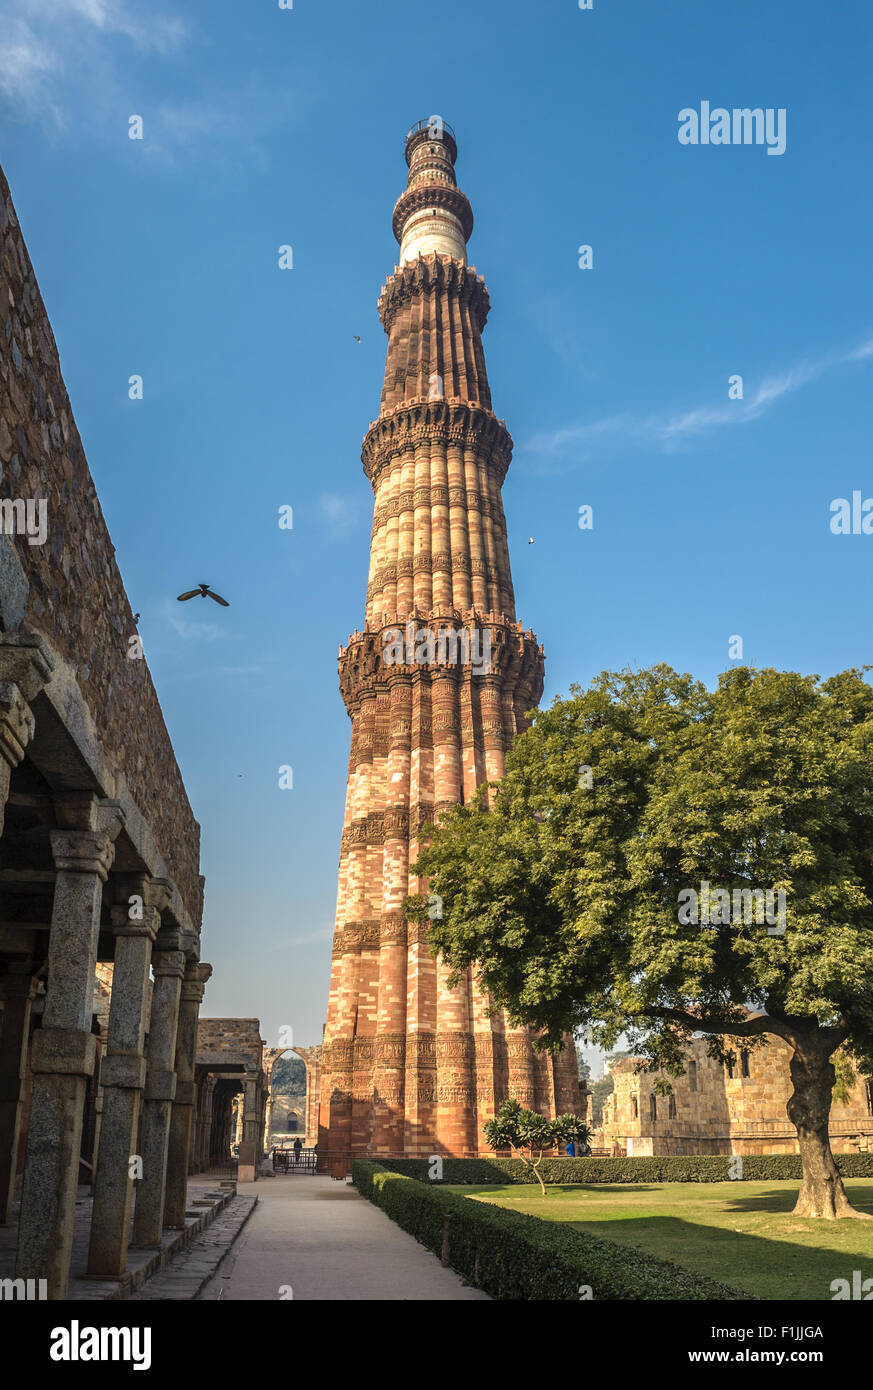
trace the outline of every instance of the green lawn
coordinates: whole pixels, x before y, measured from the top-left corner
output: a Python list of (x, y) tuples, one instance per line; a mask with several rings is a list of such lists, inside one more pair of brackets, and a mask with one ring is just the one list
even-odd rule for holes
[[(873, 1277), (873, 1222), (845, 1220), (829, 1222), (792, 1217), (798, 1182), (725, 1182), (717, 1183), (606, 1184), (550, 1187), (544, 1200), (537, 1185), (496, 1187), (454, 1186), (452, 1192), (507, 1207), (630, 1246), (723, 1281), (765, 1299), (831, 1300), (831, 1280), (844, 1277), (851, 1285), (853, 1270), (861, 1270), (863, 1280)], [(873, 1213), (873, 1183), (868, 1179), (845, 1179), (845, 1187), (858, 1210)]]

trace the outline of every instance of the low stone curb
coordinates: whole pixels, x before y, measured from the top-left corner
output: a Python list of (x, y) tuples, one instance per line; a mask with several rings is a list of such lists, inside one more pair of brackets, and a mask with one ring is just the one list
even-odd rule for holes
[[(74, 1274), (70, 1281), (68, 1301), (101, 1301), (123, 1299), (134, 1296), (144, 1283), (166, 1267), (170, 1260), (197, 1238), (236, 1197), (236, 1182), (217, 1182), (214, 1188), (195, 1186), (185, 1216), (185, 1227), (177, 1230), (164, 1229), (160, 1247), (152, 1249), (130, 1245), (128, 1249), (126, 1274), (123, 1280), (89, 1278), (86, 1273)], [(82, 1270), (87, 1261), (87, 1220), (80, 1234)], [(76, 1207), (90, 1205), (84, 1201)]]
[[(209, 1228), (192, 1229), (191, 1236), (181, 1247), (167, 1252), (162, 1262), (162, 1269), (128, 1295), (130, 1300), (193, 1301), (212, 1277), (231, 1248), (258, 1201), (257, 1196), (233, 1195), (199, 1218)], [(125, 1297), (123, 1292), (114, 1297)]]

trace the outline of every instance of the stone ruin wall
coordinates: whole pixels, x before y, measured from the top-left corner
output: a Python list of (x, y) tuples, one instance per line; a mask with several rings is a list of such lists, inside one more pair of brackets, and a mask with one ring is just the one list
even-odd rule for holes
[(146, 661), (127, 658), (128, 642), (136, 627), (61, 373), (57, 347), (15, 213), (6, 179), (0, 170), (0, 326), (2, 336), (0, 430), (0, 498), (47, 499), (48, 535), (44, 545), (30, 545), (25, 537), (0, 536), (0, 629), (40, 633), (57, 659), (52, 685), (75, 681), (88, 708), (113, 787), (104, 787), (104, 795), (117, 796), (123, 782), (153, 831), (159, 851), (194, 923), (200, 923), (203, 890), (199, 875), (199, 828), (190, 807)]
[(197, 1039), (197, 1059), (199, 1063), (206, 1059), (231, 1063), (245, 1063), (251, 1068), (262, 1067), (263, 1045), (260, 1035), (260, 1023), (258, 1019), (200, 1018), (198, 1022)]
[[(694, 1040), (689, 1049), (685, 1075), (671, 1079), (677, 1113), (671, 1118), (669, 1097), (656, 1095), (657, 1119), (651, 1119), (650, 1100), (658, 1073), (636, 1073), (637, 1058), (624, 1058), (612, 1067), (615, 1089), (604, 1103), (603, 1123), (594, 1143), (610, 1149), (617, 1143), (628, 1155), (759, 1154), (798, 1153), (797, 1134), (785, 1111), (792, 1090), (789, 1072), (790, 1049), (781, 1039), (769, 1038), (764, 1048), (748, 1052), (749, 1077), (741, 1076), (741, 1048), (737, 1044), (733, 1079), (724, 1065), (709, 1057), (704, 1040)], [(831, 1144), (834, 1152), (853, 1152), (873, 1148), (873, 1117), (865, 1077), (857, 1077), (848, 1102), (833, 1101), (830, 1123)], [(688, 1064), (696, 1064), (696, 1075), (692, 1074)]]

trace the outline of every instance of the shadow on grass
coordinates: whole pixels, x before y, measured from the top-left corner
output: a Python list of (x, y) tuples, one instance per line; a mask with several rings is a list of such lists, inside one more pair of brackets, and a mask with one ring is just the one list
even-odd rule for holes
[[(678, 1217), (648, 1215), (644, 1217), (607, 1220), (564, 1221), (567, 1226), (581, 1233), (594, 1234), (607, 1241), (631, 1247), (672, 1262), (688, 1270), (715, 1278), (765, 1299), (832, 1300), (831, 1282), (839, 1278), (852, 1282), (853, 1270), (860, 1270), (863, 1278), (873, 1277), (873, 1240), (868, 1255), (845, 1249), (830, 1249), (810, 1242), (814, 1232), (804, 1231), (807, 1238), (796, 1243), (710, 1225), (702, 1226)], [(831, 1231), (851, 1223), (827, 1223)], [(781, 1206), (768, 1207), (777, 1215), (785, 1214)]]
[[(736, 1196), (730, 1205), (730, 1210), (756, 1212), (792, 1213), (797, 1200), (800, 1185), (798, 1181), (789, 1187), (779, 1187), (770, 1192), (742, 1195), (743, 1183), (736, 1183)], [(863, 1186), (846, 1186), (846, 1192), (850, 1203), (860, 1211), (873, 1214), (873, 1185), (868, 1184)], [(852, 1218), (845, 1218), (850, 1222)], [(843, 1224), (842, 1218), (839, 1224)]]
[[(543, 1200), (541, 1191), (535, 1181), (530, 1184), (501, 1185), (497, 1184), (443, 1184), (445, 1189), (463, 1196), (484, 1196), (504, 1200), (521, 1195), (539, 1201)], [(601, 1183), (595, 1184), (574, 1183), (562, 1185), (547, 1183), (545, 1201), (556, 1195), (577, 1195), (588, 1193), (613, 1198), (631, 1193), (645, 1193), (661, 1188), (663, 1184), (656, 1183), (635, 1185), (622, 1183), (619, 1188)]]

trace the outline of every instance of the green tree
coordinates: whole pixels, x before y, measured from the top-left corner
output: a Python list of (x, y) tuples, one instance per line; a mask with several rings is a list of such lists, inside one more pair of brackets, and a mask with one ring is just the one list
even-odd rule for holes
[(587, 1143), (590, 1133), (584, 1122), (576, 1116), (569, 1114), (559, 1116), (551, 1121), (539, 1114), (522, 1107), (517, 1099), (509, 1098), (502, 1103), (495, 1118), (486, 1122), (483, 1128), (488, 1143), (496, 1151), (508, 1149), (517, 1152), (532, 1175), (536, 1177), (544, 1197), (545, 1186), (538, 1170), (545, 1152), (561, 1142), (565, 1144), (574, 1139)]
[[(802, 1216), (854, 1216), (830, 1151), (828, 1123), (838, 1050), (869, 1072), (873, 1048), (873, 695), (859, 670), (829, 678), (737, 667), (722, 676), (715, 691), (662, 665), (641, 672), (607, 673), (538, 714), (509, 751), (503, 781), (445, 815), (415, 868), (443, 900), (443, 918), (431, 922), (431, 945), (451, 966), (455, 979), (472, 964), (496, 1007), (541, 1033), (541, 1045), (556, 1047), (566, 1032), (581, 1032), (607, 1050), (624, 1034), (631, 1049), (669, 1077), (683, 1073), (683, 1052), (694, 1033), (706, 1035), (712, 1055), (725, 1060), (733, 1039), (752, 1049), (774, 1034), (790, 1045), (793, 1091), (787, 1111), (797, 1130), (804, 1175), (795, 1211)], [(755, 894), (769, 890), (786, 907), (768, 922), (755, 904)], [(703, 910), (695, 924), (692, 892)]]

